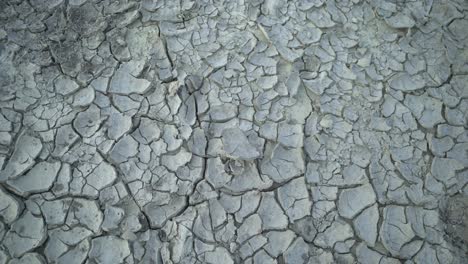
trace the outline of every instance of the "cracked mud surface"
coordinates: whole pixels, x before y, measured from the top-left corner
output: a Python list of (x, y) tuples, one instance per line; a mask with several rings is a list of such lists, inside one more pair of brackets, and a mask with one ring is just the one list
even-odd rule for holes
[(81, 263), (220, 263), (275, 264), (322, 263), (467, 263), (468, 226), (468, 2), (464, 0), (405, 1), (393, 0), (299, 0), (295, 1), (263, 0), (244, 1), (182, 0), (111, 1), (107, 0), (0, 0), (0, 264)]

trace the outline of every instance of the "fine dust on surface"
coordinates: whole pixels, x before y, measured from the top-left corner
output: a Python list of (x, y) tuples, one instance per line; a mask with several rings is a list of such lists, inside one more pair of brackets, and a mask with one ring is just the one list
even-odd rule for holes
[(367, 263), (466, 264), (468, 245), (468, 1), (464, 0), (435, 0), (413, 1), (387, 0), (194, 0), (118, 0), (0, 0), (0, 264), (62, 264), (213, 263), (234, 264)]

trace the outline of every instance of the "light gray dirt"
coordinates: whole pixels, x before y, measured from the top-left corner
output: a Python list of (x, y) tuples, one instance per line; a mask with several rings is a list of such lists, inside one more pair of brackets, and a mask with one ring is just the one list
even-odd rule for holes
[(468, 0), (292, 0), (142, 0), (2, 0), (0, 8), (0, 264), (93, 264), (180, 263), (247, 264), (353, 263), (458, 264), (468, 261)]

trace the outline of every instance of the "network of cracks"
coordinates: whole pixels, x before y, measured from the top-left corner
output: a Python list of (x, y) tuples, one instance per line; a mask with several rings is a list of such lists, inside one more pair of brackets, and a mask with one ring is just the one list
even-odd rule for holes
[(224, 263), (268, 264), (333, 263), (395, 264), (466, 263), (468, 245), (468, 1), (464, 0), (435, 0), (413, 1), (391, 0), (142, 0), (0, 0), (0, 264)]

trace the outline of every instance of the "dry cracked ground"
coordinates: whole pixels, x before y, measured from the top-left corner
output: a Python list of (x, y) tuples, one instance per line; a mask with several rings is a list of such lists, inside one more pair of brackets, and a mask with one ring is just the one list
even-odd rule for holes
[(144, 0), (140, 2), (127, 0), (2, 0), (0, 8), (0, 263), (19, 264), (217, 263), (221, 264), (380, 263), (432, 264), (468, 263), (468, 2), (464, 0), (435, 0), (413, 1), (391, 0), (249, 0)]

